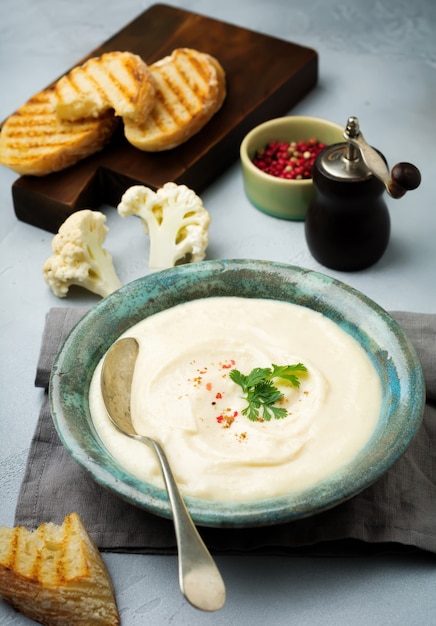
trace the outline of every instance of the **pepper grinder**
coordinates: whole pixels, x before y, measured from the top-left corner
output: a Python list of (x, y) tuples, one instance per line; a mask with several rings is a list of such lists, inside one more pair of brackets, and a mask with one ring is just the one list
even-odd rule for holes
[(409, 190), (417, 188), (421, 181), (420, 171), (410, 163), (397, 163), (389, 174), (386, 160), (382, 154), (366, 143), (359, 127), (359, 120), (355, 117), (349, 117), (344, 132), (345, 143), (340, 143), (328, 146), (318, 155), (314, 163), (312, 175), (315, 192), (315, 197), (308, 209), (305, 224), (306, 241), (313, 257), (323, 265), (332, 269), (344, 271), (356, 271), (371, 266), (381, 258), (387, 247), (390, 235), (390, 216), (383, 196), (385, 189), (392, 198), (400, 198)]

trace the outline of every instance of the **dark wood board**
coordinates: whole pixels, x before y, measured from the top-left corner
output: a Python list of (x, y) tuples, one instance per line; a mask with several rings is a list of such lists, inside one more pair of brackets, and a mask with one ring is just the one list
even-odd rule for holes
[(133, 184), (144, 184), (155, 190), (169, 181), (187, 185), (199, 193), (228, 166), (238, 158), (241, 139), (252, 127), (268, 119), (284, 114), (316, 85), (318, 77), (318, 55), (314, 50), (187, 11), (157, 3), (150, 8), (78, 63), (112, 50), (125, 50), (138, 54), (149, 64), (171, 53), (176, 47), (190, 47), (214, 55), (225, 68), (227, 83), (227, 96), (223, 107), (199, 133), (177, 148), (162, 153), (148, 153), (137, 150), (126, 141), (121, 128), (104, 150), (63, 171), (41, 177), (22, 176), (12, 185), (12, 192), (15, 212), (18, 219), (51, 232), (56, 232), (65, 219), (75, 211), (85, 208), (97, 209), (104, 203), (116, 207), (124, 191)]

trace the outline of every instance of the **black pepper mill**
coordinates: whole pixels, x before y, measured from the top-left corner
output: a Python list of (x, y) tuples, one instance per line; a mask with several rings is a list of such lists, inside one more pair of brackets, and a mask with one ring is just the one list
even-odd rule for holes
[(344, 133), (345, 143), (339, 143), (327, 147), (318, 155), (314, 164), (312, 174), (316, 195), (308, 210), (305, 223), (305, 231), (308, 247), (314, 258), (323, 265), (332, 269), (344, 271), (354, 271), (366, 268), (377, 262), (387, 249), (390, 233), (390, 217), (383, 195), (385, 190), (394, 198), (400, 198), (409, 190), (417, 188), (421, 181), (420, 171), (413, 165), (408, 163), (397, 163), (389, 174), (386, 161), (380, 153), (366, 143), (359, 128), (359, 123), (357, 117), (349, 117)]

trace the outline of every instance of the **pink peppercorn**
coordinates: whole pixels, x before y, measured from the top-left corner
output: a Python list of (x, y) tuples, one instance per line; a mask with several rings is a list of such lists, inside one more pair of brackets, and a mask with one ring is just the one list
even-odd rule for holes
[(277, 177), (292, 180), (310, 179), (312, 176), (312, 168), (316, 157), (327, 145), (314, 138), (313, 138), (305, 142), (301, 141), (295, 142), (273, 141), (269, 142), (264, 148), (258, 150), (253, 160), (254, 165), (267, 174)]

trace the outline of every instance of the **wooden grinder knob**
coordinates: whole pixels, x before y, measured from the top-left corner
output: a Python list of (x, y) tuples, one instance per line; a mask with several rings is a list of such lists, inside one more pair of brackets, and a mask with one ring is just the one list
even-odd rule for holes
[(407, 191), (416, 189), (421, 184), (421, 175), (419, 170), (412, 163), (402, 162), (394, 166), (391, 171), (391, 178), (388, 184), (388, 193), (394, 198), (401, 198)]

